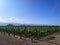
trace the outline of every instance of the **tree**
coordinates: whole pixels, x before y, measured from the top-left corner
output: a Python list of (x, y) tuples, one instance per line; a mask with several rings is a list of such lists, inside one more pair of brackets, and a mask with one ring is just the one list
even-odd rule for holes
[(13, 24), (9, 24), (6, 26), (15, 26)]

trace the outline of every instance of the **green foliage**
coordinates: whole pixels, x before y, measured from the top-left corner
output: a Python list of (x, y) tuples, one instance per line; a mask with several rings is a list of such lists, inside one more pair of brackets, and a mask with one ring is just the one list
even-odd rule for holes
[(29, 36), (44, 36), (55, 32), (60, 30), (60, 26), (0, 26), (0, 31), (7, 32), (7, 33), (11, 33), (20, 35)]

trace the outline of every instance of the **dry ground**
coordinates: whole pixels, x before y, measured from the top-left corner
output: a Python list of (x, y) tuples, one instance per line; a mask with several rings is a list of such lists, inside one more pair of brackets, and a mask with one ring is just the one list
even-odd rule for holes
[(58, 33), (55, 33), (51, 35), (44, 37), (41, 39), (37, 41), (36, 42), (38, 43), (33, 43), (29, 41), (18, 39), (17, 38), (5, 35), (4, 35), (0, 33), (0, 45), (60, 45), (60, 32), (56, 32)]

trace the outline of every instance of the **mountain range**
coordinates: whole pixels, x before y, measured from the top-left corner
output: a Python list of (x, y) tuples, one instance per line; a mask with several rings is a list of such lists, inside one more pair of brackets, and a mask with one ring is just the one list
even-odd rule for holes
[(20, 25), (25, 26), (60, 26), (58, 25), (43, 25), (31, 24), (27, 24), (15, 23), (6, 23), (0, 22), (0, 26), (6, 26), (10, 24), (14, 25), (15, 26), (22, 26)]

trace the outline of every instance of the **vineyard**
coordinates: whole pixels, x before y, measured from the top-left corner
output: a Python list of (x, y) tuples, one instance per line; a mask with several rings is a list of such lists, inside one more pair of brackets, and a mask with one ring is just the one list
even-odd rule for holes
[(39, 36), (39, 38), (45, 36), (46, 36), (55, 32), (59, 31), (60, 30), (60, 26), (0, 26), (0, 32), (4, 32), (9, 34), (10, 35), (11, 34), (18, 35), (22, 37), (22, 36), (29, 37), (34, 37), (38, 38)]

